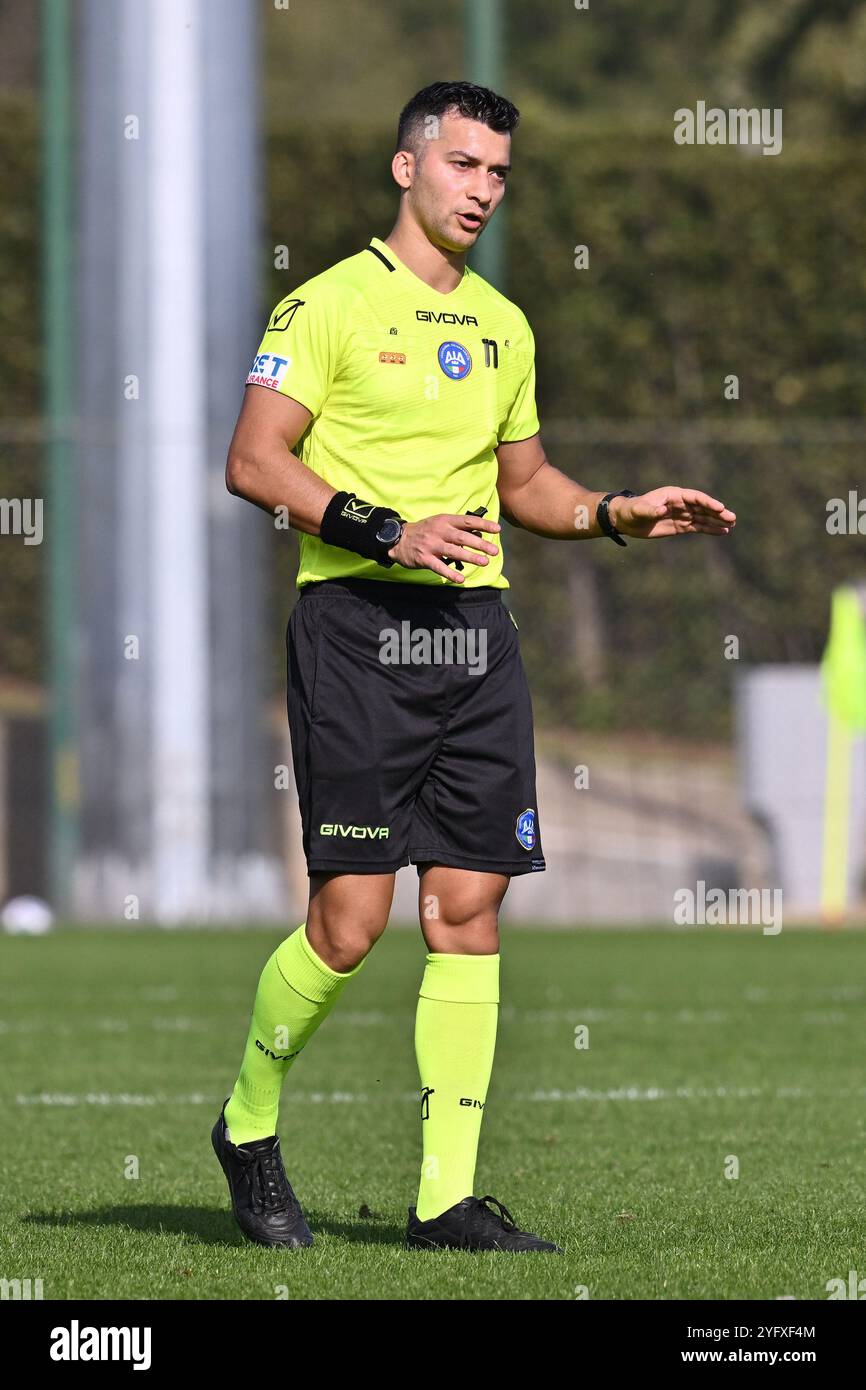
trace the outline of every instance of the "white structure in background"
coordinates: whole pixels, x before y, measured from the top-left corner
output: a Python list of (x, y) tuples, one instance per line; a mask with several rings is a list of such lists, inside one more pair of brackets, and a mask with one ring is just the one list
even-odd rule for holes
[(0, 911), (0, 925), (9, 935), (43, 935), (51, 931), (54, 924), (54, 915), (50, 906), (43, 900), (30, 895), (23, 895), (9, 900)]
[(75, 914), (86, 919), (139, 918), (163, 923), (284, 916), (285, 882), (262, 682), (268, 521), (226, 493), (223, 466), (249, 363), (261, 332), (256, 6), (220, 0), (83, 0), (80, 8), (79, 231), (80, 606), (81, 852), (74, 885)]
[[(816, 919), (821, 909), (828, 719), (819, 667), (807, 665), (778, 665), (754, 668), (741, 675), (737, 690), (737, 738), (743, 794), (749, 811), (766, 830), (773, 852), (773, 883), (783, 890), (785, 914)], [(853, 741), (848, 866), (848, 903), (856, 905), (863, 895), (866, 839), (866, 740), (859, 738)]]

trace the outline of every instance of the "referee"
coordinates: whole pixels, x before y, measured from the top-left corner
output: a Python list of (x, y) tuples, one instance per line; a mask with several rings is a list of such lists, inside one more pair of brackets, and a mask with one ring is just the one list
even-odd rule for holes
[(728, 534), (736, 518), (721, 502), (693, 489), (591, 492), (549, 465), (540, 442), (535, 400), (534, 338), (523, 312), (465, 265), (465, 258), (504, 197), (518, 112), (508, 100), (469, 82), (441, 82), (419, 91), (401, 112), (392, 172), (401, 196), (392, 232), (304, 283), (276, 306), (251, 368), (227, 463), (227, 488), (300, 531), (299, 598), (288, 625), (288, 712), (310, 887), (307, 918), (265, 962), (239, 1076), (212, 1132), (213, 1145), (228, 1181), (234, 1215), (246, 1237), (268, 1246), (309, 1246), (314, 1239), (284, 1169), (276, 1127), (283, 1078), (362, 965), (388, 923), (396, 869), (413, 862), (419, 876), (419, 919), (427, 951), (416, 1014), (415, 1047), (420, 1076), (423, 1158), (416, 1205), (409, 1208), (409, 1246), (560, 1252), (557, 1244), (522, 1230), (498, 1199), (473, 1195), (477, 1148), (494, 1055), (499, 997), (498, 912), (512, 876), (545, 870), (536, 798), (531, 704), (514, 622), (505, 606), (500, 517), (535, 534), (563, 539), (659, 537), (689, 532)]

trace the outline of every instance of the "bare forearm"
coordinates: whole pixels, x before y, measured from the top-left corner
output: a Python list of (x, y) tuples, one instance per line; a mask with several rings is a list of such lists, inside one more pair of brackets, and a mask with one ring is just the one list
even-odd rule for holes
[[(506, 518), (524, 529), (542, 536), (566, 539), (594, 538), (603, 534), (596, 520), (596, 509), (605, 493), (588, 490), (545, 461), (522, 487), (499, 491), (502, 510)], [(618, 499), (613, 499), (611, 505), (613, 517)]]
[(273, 516), (285, 515), (290, 527), (310, 535), (318, 535), (321, 520), (327, 505), (336, 490), (310, 469), (279, 440), (265, 451), (259, 450), (255, 457), (246, 456), (242, 450), (230, 451), (226, 473), (227, 486), (232, 493), (252, 503)]

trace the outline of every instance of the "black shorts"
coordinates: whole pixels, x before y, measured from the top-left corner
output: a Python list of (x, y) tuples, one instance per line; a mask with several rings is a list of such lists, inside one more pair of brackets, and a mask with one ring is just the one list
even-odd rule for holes
[(514, 622), (497, 588), (445, 589), (363, 579), (327, 580), (304, 586), (287, 627), (288, 713), (308, 872), (381, 873), (428, 863), (513, 875), (545, 869), (537, 815), (531, 702)]

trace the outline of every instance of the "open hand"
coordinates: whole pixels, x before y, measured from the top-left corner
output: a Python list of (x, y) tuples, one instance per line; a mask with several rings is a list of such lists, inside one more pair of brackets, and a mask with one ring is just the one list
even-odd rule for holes
[(652, 538), (690, 533), (727, 535), (736, 523), (736, 515), (720, 501), (699, 490), (670, 486), (662, 487), (633, 498), (619, 496), (610, 500), (608, 514), (616, 529), (626, 536), (641, 538)]

